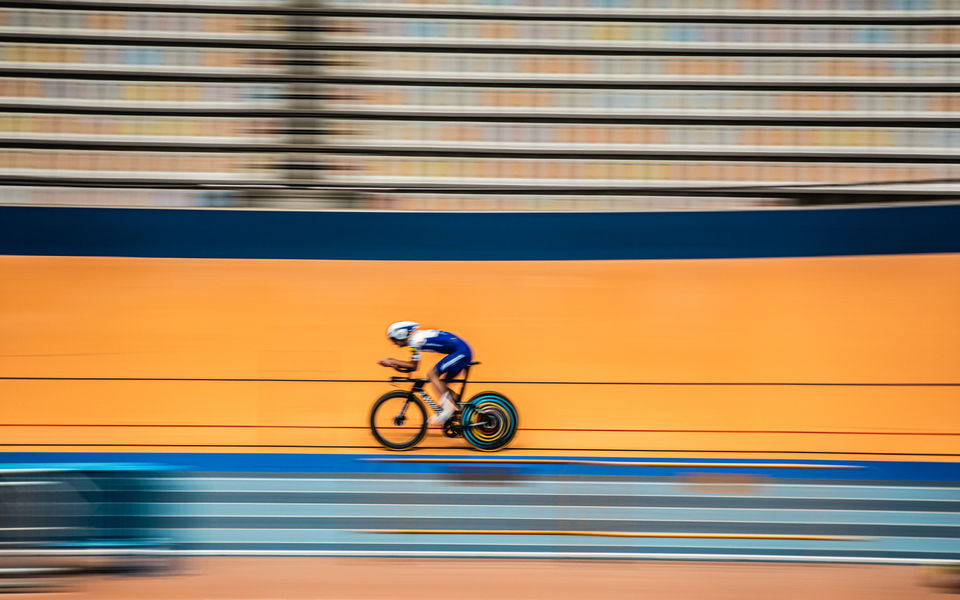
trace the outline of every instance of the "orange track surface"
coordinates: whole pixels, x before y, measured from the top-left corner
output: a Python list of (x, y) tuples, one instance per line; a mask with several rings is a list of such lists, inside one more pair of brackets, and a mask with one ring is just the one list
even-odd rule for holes
[[(390, 386), (385, 383), (299, 383), (271, 381), (154, 381), (150, 378), (215, 379), (385, 379), (392, 373), (375, 365), (377, 358), (400, 353), (383, 338), (386, 324), (404, 318), (457, 332), (470, 342), (481, 365), (472, 375), (477, 380), (552, 382), (661, 382), (650, 386), (478, 384), (471, 391), (493, 388), (513, 398), (521, 413), (521, 431), (512, 446), (512, 453), (722, 456), (782, 456), (954, 460), (960, 426), (960, 387), (927, 385), (958, 382), (955, 341), (960, 337), (960, 254), (714, 260), (513, 262), (417, 262), (169, 259), (0, 256), (0, 376), (38, 378), (0, 380), (4, 409), (1, 450), (81, 450), (361, 452), (374, 443), (365, 428), (369, 405)], [(432, 436), (424, 442), (430, 452), (459, 452), (463, 442)], [(848, 385), (691, 385), (703, 383), (808, 383), (917, 384), (908, 386)], [(64, 377), (147, 378), (130, 381), (49, 380)]]

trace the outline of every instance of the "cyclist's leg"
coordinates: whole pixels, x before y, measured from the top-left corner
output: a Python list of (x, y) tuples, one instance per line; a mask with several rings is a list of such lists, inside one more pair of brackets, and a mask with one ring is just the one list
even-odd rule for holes
[(428, 372), (427, 376), (433, 388), (436, 392), (438, 398), (443, 398), (446, 394), (454, 403), (459, 402), (459, 394), (452, 389), (449, 382), (462, 374), (463, 370), (455, 372), (446, 372), (442, 374), (438, 374), (434, 369)]
[(446, 373), (441, 374), (437, 372), (436, 367), (429, 371), (427, 375), (429, 380), (437, 394), (437, 398), (442, 398), (446, 393), (453, 397), (454, 393), (450, 389), (446, 382), (453, 377), (448, 377)]
[(447, 381), (455, 378), (472, 360), (472, 353), (466, 345), (460, 349), (444, 357), (428, 372), (428, 378), (440, 397), (442, 411), (431, 422), (445, 422), (455, 410), (456, 394), (447, 386)]
[(445, 356), (438, 361), (428, 374), (428, 377), (440, 396), (448, 392), (453, 397), (455, 394), (447, 384), (448, 381), (456, 378), (469, 364), (472, 360), (472, 352), (469, 346), (463, 344), (457, 350)]

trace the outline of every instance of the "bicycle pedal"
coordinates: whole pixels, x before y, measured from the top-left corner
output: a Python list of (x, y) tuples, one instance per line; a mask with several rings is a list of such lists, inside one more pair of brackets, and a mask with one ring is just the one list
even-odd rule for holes
[(455, 438), (461, 436), (461, 432), (460, 428), (454, 425), (454, 419), (452, 418), (444, 424), (442, 431), (444, 435), (450, 438)]

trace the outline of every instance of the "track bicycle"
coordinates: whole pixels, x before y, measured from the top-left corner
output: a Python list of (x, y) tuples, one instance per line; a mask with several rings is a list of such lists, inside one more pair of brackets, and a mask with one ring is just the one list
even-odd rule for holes
[[(466, 402), (462, 402), (471, 367), (481, 363), (472, 361), (464, 370), (462, 378), (450, 380), (447, 384), (462, 383), (456, 404), (457, 409), (443, 427), (443, 434), (451, 438), (462, 437), (472, 446), (483, 451), (495, 451), (507, 445), (515, 435), (518, 427), (518, 414), (512, 402), (499, 392), (487, 391), (476, 394)], [(427, 406), (437, 414), (441, 409), (424, 388), (428, 378), (412, 378), (408, 376), (394, 376), (389, 379), (395, 385), (412, 383), (411, 389), (395, 390), (384, 394), (374, 403), (370, 416), (370, 427), (373, 435), (380, 444), (391, 450), (405, 450), (416, 446), (425, 436), (428, 427)]]

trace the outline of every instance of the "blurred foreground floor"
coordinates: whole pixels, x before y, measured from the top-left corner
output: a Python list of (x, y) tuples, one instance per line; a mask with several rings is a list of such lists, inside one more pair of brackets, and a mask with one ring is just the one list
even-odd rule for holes
[(958, 597), (945, 588), (930, 585), (945, 582), (945, 573), (929, 567), (821, 564), (596, 561), (326, 558), (204, 558), (185, 559), (178, 564), (179, 574), (160, 576), (96, 576), (62, 579), (59, 594), (11, 594), (18, 600), (144, 599), (151, 600), (375, 599), (471, 600), (548, 598), (558, 600), (650, 598), (657, 599), (805, 600), (819, 598), (886, 600), (943, 599)]

